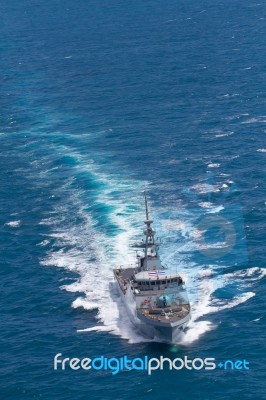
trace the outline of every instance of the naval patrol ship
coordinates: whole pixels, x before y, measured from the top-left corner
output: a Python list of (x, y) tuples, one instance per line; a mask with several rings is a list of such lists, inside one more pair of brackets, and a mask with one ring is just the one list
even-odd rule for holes
[(168, 268), (161, 263), (159, 253), (159, 245), (162, 245), (155, 238), (155, 232), (152, 227), (153, 220), (149, 218), (147, 197), (145, 192), (145, 200), (146, 216), (144, 234), (145, 238), (141, 243), (132, 245), (137, 251), (137, 259), (135, 267), (117, 268), (113, 270), (115, 278), (118, 284), (121, 296), (123, 300), (130, 319), (133, 323), (144, 336), (160, 341), (171, 343), (176, 343), (185, 329), (191, 317), (191, 310), (184, 282), (180, 275), (176, 272), (169, 272)]

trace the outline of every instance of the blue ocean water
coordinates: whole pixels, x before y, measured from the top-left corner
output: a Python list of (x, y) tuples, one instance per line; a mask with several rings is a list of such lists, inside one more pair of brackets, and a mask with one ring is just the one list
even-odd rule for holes
[[(15, 0), (1, 3), (0, 123), (1, 163), (1, 330), (1, 399), (37, 399), (163, 399), (170, 396), (175, 399), (265, 399), (265, 265), (263, 232), (265, 228), (265, 71), (265, 3), (253, 1), (155, 1), (101, 0), (55, 1)], [(178, 268), (185, 279), (194, 310), (189, 331), (175, 347), (146, 340), (130, 324), (112, 284), (112, 267), (134, 261), (130, 245), (142, 231), (144, 188), (148, 191), (158, 235), (163, 238), (162, 259), (172, 268)], [(108, 371), (53, 371), (53, 360), (57, 352), (69, 357), (160, 357), (215, 357), (217, 361), (247, 359), (251, 369), (243, 371), (155, 371), (150, 377), (143, 371), (124, 371), (114, 376)], [(222, 251), (224, 241), (229, 245), (226, 251)]]

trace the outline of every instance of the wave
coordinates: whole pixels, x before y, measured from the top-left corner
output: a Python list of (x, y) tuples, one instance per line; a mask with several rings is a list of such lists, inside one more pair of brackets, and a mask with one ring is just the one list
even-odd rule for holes
[(220, 167), (220, 163), (209, 163), (208, 166), (210, 168), (219, 168)]
[(8, 226), (12, 228), (19, 228), (17, 227), (21, 226), (21, 221), (19, 220), (15, 220), (17, 221), (12, 221), (5, 223), (5, 226)]
[(199, 206), (207, 210), (208, 213), (218, 213), (224, 209), (224, 207), (223, 205), (219, 205), (217, 206), (210, 202), (201, 202), (200, 201)]
[(222, 132), (215, 134), (215, 137), (218, 138), (223, 137), (227, 137), (233, 135), (234, 133), (233, 131), (230, 131), (226, 132)]
[(245, 124), (250, 124), (261, 123), (265, 123), (266, 121), (266, 116), (260, 116), (256, 117), (253, 117), (242, 122), (240, 123)]
[(251, 267), (253, 268), (249, 268), (231, 273), (225, 274), (224, 276), (228, 279), (235, 278), (235, 277), (244, 279), (248, 282), (249, 281), (255, 281), (264, 278), (266, 275), (266, 268), (256, 267)]

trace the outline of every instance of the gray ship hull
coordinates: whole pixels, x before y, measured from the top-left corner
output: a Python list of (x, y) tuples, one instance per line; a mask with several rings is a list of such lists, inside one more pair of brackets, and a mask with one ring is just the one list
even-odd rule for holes
[(191, 314), (190, 313), (184, 318), (180, 320), (174, 324), (164, 324), (157, 321), (151, 321), (141, 315), (138, 311), (136, 307), (136, 301), (135, 297), (130, 290), (126, 290), (126, 292), (123, 292), (119, 284), (117, 284), (126, 312), (132, 323), (144, 337), (149, 339), (172, 344), (176, 344), (182, 337), (189, 322), (191, 318)]
[(141, 326), (141, 330), (149, 336), (160, 341), (169, 343), (174, 344), (178, 342), (182, 337), (190, 320), (190, 314), (189, 314), (177, 325), (161, 325), (157, 323), (151, 324), (149, 322), (145, 321), (140, 321), (142, 322)]

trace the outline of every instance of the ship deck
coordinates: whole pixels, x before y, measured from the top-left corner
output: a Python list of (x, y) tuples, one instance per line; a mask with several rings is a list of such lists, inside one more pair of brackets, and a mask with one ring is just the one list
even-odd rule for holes
[(179, 305), (176, 303), (172, 303), (171, 307), (164, 308), (150, 307), (144, 307), (138, 310), (138, 312), (148, 319), (166, 324), (178, 322), (180, 320), (186, 317), (190, 312), (190, 307), (189, 303)]
[(126, 292), (127, 284), (132, 280), (133, 280), (134, 275), (140, 270), (136, 267), (131, 267), (133, 268), (120, 269), (116, 269), (114, 270), (114, 274), (120, 287), (124, 294)]

